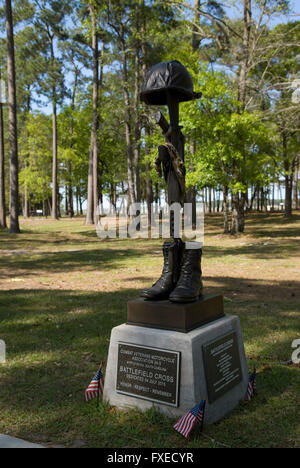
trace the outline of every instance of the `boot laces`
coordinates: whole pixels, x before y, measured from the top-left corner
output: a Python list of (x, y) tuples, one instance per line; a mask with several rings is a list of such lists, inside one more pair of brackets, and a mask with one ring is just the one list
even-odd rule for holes
[(163, 288), (166, 285), (167, 281), (167, 275), (169, 272), (168, 251), (164, 255), (164, 264), (161, 276), (158, 280), (154, 285), (155, 286), (159, 285), (160, 286)]
[(180, 279), (177, 285), (184, 286), (191, 284), (193, 280), (193, 276), (195, 260), (195, 255), (193, 250), (188, 250), (185, 257), (183, 266), (182, 267)]

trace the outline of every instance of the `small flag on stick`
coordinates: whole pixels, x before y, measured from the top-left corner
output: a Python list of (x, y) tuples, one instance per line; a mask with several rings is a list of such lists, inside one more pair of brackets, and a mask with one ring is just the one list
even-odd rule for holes
[(93, 378), (85, 392), (85, 398), (86, 402), (87, 402), (95, 398), (98, 398), (98, 403), (99, 405), (99, 401), (100, 395), (103, 395), (104, 383), (103, 374), (102, 376), (101, 366), (100, 366), (96, 374)]
[(256, 369), (254, 369), (254, 371), (249, 378), (248, 388), (247, 389), (246, 400), (251, 401), (255, 393), (256, 387)]
[(193, 428), (197, 422), (201, 422), (201, 431), (203, 426), (203, 425), (206, 400), (202, 400), (200, 404), (191, 409), (187, 414), (180, 418), (174, 426), (174, 429), (186, 438), (188, 438)]

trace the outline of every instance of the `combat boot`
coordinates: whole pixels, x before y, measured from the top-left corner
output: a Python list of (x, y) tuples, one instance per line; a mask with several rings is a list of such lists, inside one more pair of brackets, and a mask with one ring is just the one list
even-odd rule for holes
[(184, 250), (184, 244), (179, 238), (171, 242), (165, 242), (163, 247), (164, 265), (161, 277), (159, 279), (152, 287), (152, 288), (142, 291), (141, 295), (144, 299), (151, 300), (164, 300), (168, 299), (170, 294), (174, 290), (179, 279)]
[(184, 255), (183, 266), (182, 264), (180, 277), (176, 287), (170, 295), (169, 300), (173, 302), (182, 303), (195, 302), (202, 294), (203, 288), (201, 267), (202, 249), (186, 249)]

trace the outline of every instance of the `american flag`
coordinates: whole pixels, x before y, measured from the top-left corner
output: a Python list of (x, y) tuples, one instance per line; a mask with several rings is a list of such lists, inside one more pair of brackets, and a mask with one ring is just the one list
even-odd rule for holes
[(196, 422), (200, 422), (203, 423), (204, 418), (204, 414), (206, 402), (205, 400), (202, 400), (201, 403), (196, 406), (190, 410), (187, 414), (180, 418), (174, 426), (174, 429), (181, 434), (186, 438), (188, 438), (192, 430), (196, 423)]
[(256, 387), (256, 370), (254, 370), (254, 371), (249, 378), (248, 388), (247, 389), (246, 400), (251, 401), (255, 393)]
[(104, 381), (103, 376), (101, 371), (101, 367), (100, 367), (85, 392), (85, 398), (87, 402), (103, 394), (104, 385)]

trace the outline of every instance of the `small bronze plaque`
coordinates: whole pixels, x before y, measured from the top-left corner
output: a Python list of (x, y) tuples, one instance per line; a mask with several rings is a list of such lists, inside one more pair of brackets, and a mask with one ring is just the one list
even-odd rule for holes
[(116, 386), (116, 392), (156, 402), (163, 403), (170, 406), (178, 407), (179, 403), (180, 359), (180, 352), (166, 350), (119, 342), (118, 352), (117, 377)]
[(203, 346), (203, 353), (206, 378), (209, 404), (213, 402), (222, 396), (242, 381), (242, 373), (237, 336), (235, 332), (233, 332)]

